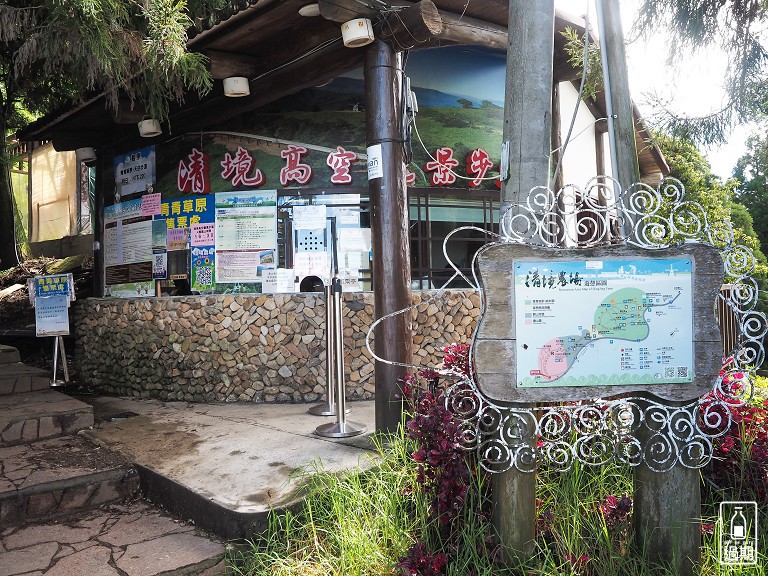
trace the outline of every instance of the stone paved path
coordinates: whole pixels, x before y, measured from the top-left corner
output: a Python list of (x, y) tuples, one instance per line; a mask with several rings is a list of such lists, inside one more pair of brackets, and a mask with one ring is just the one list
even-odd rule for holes
[(174, 519), (139, 500), (128, 504), (115, 504), (62, 519), (59, 523), (31, 524), (3, 530), (0, 534), (0, 576), (181, 576), (186, 575), (217, 576), (226, 574), (222, 558), (226, 548), (221, 541), (203, 533), (194, 526)]

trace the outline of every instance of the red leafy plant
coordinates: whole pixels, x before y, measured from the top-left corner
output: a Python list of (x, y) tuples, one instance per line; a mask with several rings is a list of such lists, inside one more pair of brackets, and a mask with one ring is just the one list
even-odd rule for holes
[(434, 553), (428, 549), (425, 543), (420, 541), (415, 543), (411, 548), (407, 556), (399, 561), (396, 566), (404, 576), (441, 576), (444, 572), (447, 561), (445, 554), (441, 552)]
[[(401, 382), (405, 396), (410, 403), (410, 417), (405, 426), (407, 437), (415, 442), (416, 448), (411, 457), (418, 463), (415, 489), (429, 495), (431, 500), (430, 512), (437, 521), (437, 540), (443, 543), (441, 547), (446, 552), (430, 550), (424, 541), (418, 540), (396, 566), (406, 576), (435, 576), (444, 573), (451, 558), (458, 550), (463, 521), (465, 517), (461, 515), (472, 480), (471, 476), (483, 473), (476, 466), (473, 452), (464, 449), (462, 428), (459, 421), (447, 406), (444, 392), (440, 387), (441, 373), (434, 370), (423, 370), (414, 375), (406, 375)], [(444, 349), (442, 372), (449, 375), (467, 376), (469, 372), (469, 345), (453, 344)], [(498, 546), (489, 535), (477, 542), (477, 554), (482, 557), (490, 557), (492, 562), (498, 560)], [(490, 513), (489, 506), (472, 512), (488, 517)]]
[(763, 501), (768, 495), (768, 400), (763, 401), (747, 398), (742, 402), (733, 399), (744, 392), (748, 376), (743, 372), (733, 370), (733, 359), (726, 359), (721, 372), (722, 386), (725, 394), (718, 391), (710, 393), (705, 399), (704, 409), (708, 407), (720, 415), (724, 424), (728, 422), (726, 410), (730, 411), (730, 424), (724, 434), (714, 440), (713, 459), (703, 472), (707, 485), (719, 489), (733, 491), (741, 497)]
[(599, 508), (605, 520), (606, 524), (609, 529), (615, 529), (624, 527), (629, 521), (630, 515), (632, 508), (632, 499), (626, 493), (621, 496), (608, 495), (600, 504)]

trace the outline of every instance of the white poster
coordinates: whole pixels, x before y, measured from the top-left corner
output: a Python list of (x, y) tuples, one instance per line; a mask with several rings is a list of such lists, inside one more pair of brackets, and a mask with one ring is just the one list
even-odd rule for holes
[(264, 270), (262, 276), (262, 293), (290, 293), (295, 292), (295, 273), (293, 269), (278, 268), (271, 270)]
[(251, 282), (258, 281), (260, 270), (274, 268), (277, 245), (277, 191), (266, 191), (255, 190), (250, 191), (219, 193), (215, 194), (215, 219), (216, 283)]
[(121, 263), (126, 264), (131, 263), (153, 261), (152, 240), (152, 219), (147, 220), (127, 223), (123, 222), (121, 229)]
[(326, 228), (327, 205), (308, 205), (306, 206), (293, 206), (293, 226), (295, 230), (314, 230)]
[(330, 261), (328, 252), (312, 251), (307, 252), (299, 252), (294, 254), (294, 268), (296, 276), (301, 280), (307, 276), (317, 276), (322, 279), (324, 284), (328, 285), (330, 277)]
[(685, 383), (693, 382), (693, 304), (692, 282), (693, 264), (690, 258), (670, 259), (597, 260), (579, 261), (515, 261), (515, 298), (517, 345), (517, 384), (522, 387), (580, 386)]
[(382, 147), (380, 143), (367, 148), (368, 168), (368, 180), (384, 177), (383, 176)]

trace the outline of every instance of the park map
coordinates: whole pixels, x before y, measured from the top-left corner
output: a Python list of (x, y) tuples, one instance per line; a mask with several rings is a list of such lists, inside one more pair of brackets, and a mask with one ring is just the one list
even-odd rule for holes
[(517, 345), (517, 386), (524, 387), (589, 386), (684, 383), (693, 382), (693, 323), (692, 262), (691, 258), (649, 259), (624, 260), (585, 260), (515, 261), (515, 300)]

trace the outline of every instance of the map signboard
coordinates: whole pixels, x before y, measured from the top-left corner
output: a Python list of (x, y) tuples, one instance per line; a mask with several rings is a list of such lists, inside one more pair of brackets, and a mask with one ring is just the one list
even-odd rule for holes
[(693, 379), (693, 262), (691, 258), (661, 259), (627, 259), (520, 261), (515, 262), (515, 290), (516, 328), (519, 339), (517, 361), (517, 384), (522, 387), (627, 385), (642, 384), (690, 383)]
[(713, 308), (723, 281), (723, 261), (716, 247), (693, 243), (653, 251), (621, 245), (575, 250), (501, 242), (482, 250), (477, 257), (478, 275), (482, 284), (484, 309), (477, 328), (473, 350), (476, 385), (489, 399), (507, 402), (554, 402), (577, 401), (628, 393), (646, 392), (667, 400), (682, 401), (697, 397), (709, 391), (721, 365), (722, 341)]

